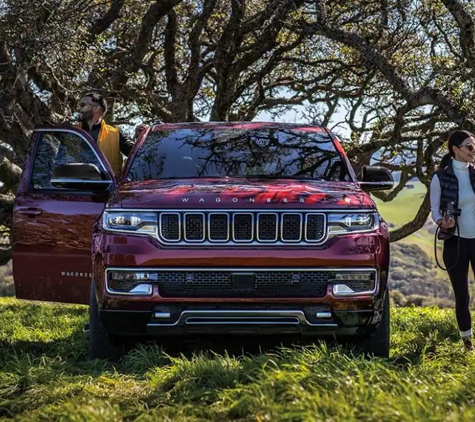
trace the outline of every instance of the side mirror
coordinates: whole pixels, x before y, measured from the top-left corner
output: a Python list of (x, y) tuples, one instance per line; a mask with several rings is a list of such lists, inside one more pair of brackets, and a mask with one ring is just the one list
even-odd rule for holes
[(378, 166), (363, 166), (361, 179), (359, 183), (361, 188), (365, 191), (370, 192), (370, 191), (389, 190), (394, 187), (394, 180), (392, 175), (390, 171), (386, 168)]
[(112, 184), (112, 180), (104, 180), (100, 171), (96, 165), (87, 163), (69, 163), (55, 168), (51, 182), (54, 187), (66, 189), (81, 190), (104, 191)]

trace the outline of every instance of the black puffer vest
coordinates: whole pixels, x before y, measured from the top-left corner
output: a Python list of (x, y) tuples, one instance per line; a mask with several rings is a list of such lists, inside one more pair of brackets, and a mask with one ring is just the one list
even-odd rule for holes
[[(453, 201), (455, 208), (458, 208), (459, 192), (458, 180), (455, 174), (453, 169), (452, 160), (450, 160), (449, 164), (443, 169), (438, 170), (436, 173), (439, 179), (441, 190), (440, 207), (440, 211), (445, 212), (449, 203)], [(473, 166), (469, 166), (469, 174), (472, 187), (475, 193), (475, 170)]]

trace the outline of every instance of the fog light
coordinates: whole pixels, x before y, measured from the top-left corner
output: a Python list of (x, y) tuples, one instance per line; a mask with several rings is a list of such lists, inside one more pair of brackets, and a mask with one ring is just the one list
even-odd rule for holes
[(348, 273), (336, 273), (334, 279), (336, 281), (369, 281), (373, 279), (371, 273), (359, 273), (352, 272)]
[(348, 286), (344, 284), (336, 284), (334, 285), (333, 286), (333, 295), (337, 296), (354, 295), (355, 293), (355, 291)]
[(335, 271), (330, 275), (328, 281), (332, 285), (333, 296), (347, 296), (367, 294), (373, 294), (376, 288), (377, 278), (377, 272), (364, 269), (356, 270), (358, 269), (347, 270)]
[(118, 271), (110, 271), (109, 274), (109, 279), (119, 281), (158, 281), (158, 273), (144, 272)]
[(130, 271), (112, 270), (113, 269), (106, 271), (106, 286), (108, 293), (116, 295), (126, 295), (130, 296), (134, 295), (139, 296), (149, 296), (153, 294), (153, 282), (158, 282), (158, 273), (145, 271)]

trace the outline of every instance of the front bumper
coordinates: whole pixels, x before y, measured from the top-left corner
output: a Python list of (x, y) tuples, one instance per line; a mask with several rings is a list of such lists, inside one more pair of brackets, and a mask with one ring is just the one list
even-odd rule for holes
[(328, 305), (280, 306), (274, 306), (262, 304), (258, 306), (245, 306), (234, 304), (201, 306), (170, 304), (164, 304), (156, 307), (151, 311), (135, 311), (101, 310), (100, 315), (107, 330), (112, 334), (124, 336), (159, 336), (210, 335), (273, 335), (298, 334), (304, 336), (348, 336), (365, 335), (375, 329), (379, 321), (379, 313), (372, 310), (356, 310), (334, 311)]
[[(134, 270), (143, 275), (150, 271), (168, 276), (149, 284), (149, 289), (145, 295), (114, 292), (107, 281), (107, 274), (131, 272), (130, 268), (114, 268), (106, 270), (105, 283), (105, 293), (100, 307), (101, 316), (107, 329), (113, 334), (122, 335), (149, 335), (153, 336), (199, 334), (298, 334), (306, 336), (345, 335), (355, 335), (366, 334), (374, 329), (379, 320), (381, 308), (380, 291), (380, 272), (373, 268), (352, 269), (357, 274), (373, 274), (374, 280), (370, 290), (365, 290), (351, 295), (345, 294), (339, 296), (334, 287), (342, 284), (326, 283), (319, 277), (306, 282), (306, 286), (265, 284), (263, 291), (248, 285), (246, 289), (234, 288), (231, 282), (224, 287), (220, 284), (214, 285), (216, 289), (226, 293), (228, 297), (220, 297), (223, 293), (202, 297), (185, 297), (190, 286), (184, 285), (170, 289), (167, 285), (176, 283), (176, 274), (186, 274), (190, 269), (177, 270), (145, 268)], [(214, 291), (205, 283), (196, 291), (197, 286), (192, 283), (193, 294), (212, 295)], [(209, 269), (203, 273), (213, 276), (217, 273), (228, 274), (230, 269)], [(332, 269), (306, 270), (306, 274), (331, 274)], [(271, 293), (275, 297), (251, 297), (257, 293)], [(293, 289), (298, 292), (308, 292), (308, 297), (295, 295)], [(174, 292), (182, 297), (164, 297), (169, 292)], [(351, 273), (350, 268), (344, 268), (343, 273)], [(282, 275), (286, 273), (281, 269), (275, 273)], [(346, 282), (351, 286), (362, 285), (359, 280), (356, 285)], [(319, 284), (315, 290), (313, 284)], [(235, 297), (229, 297), (230, 292)], [(201, 281), (206, 280), (206, 275)]]

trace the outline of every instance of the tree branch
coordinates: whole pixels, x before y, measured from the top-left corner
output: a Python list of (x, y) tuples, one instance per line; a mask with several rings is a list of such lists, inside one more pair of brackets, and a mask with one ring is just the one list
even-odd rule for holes
[[(406, 100), (407, 104), (405, 107), (407, 110), (431, 104), (436, 105), (453, 121), (469, 130), (473, 130), (475, 123), (455, 104), (447, 97), (441, 94), (439, 90), (429, 87), (424, 87), (417, 91), (413, 91), (405, 81), (398, 73), (395, 68), (384, 55), (377, 51), (375, 47), (366, 41), (363, 37), (356, 33), (352, 33), (339, 29), (334, 25), (330, 26), (324, 17), (327, 12), (322, 12), (316, 23), (301, 23), (307, 32), (322, 35), (328, 38), (350, 47), (359, 52), (365, 61), (378, 69), (392, 87), (398, 93)], [(323, 0), (317, 0), (316, 2), (319, 9), (324, 10), (324, 4)]]
[(129, 71), (137, 71), (150, 46), (154, 29), (158, 22), (171, 11), (173, 8), (183, 0), (156, 0), (149, 8), (143, 18), (139, 35), (134, 45), (133, 61)]
[(460, 45), (462, 53), (466, 60), (466, 64), (470, 67), (475, 67), (475, 21), (469, 12), (459, 0), (441, 0), (450, 12), (456, 21), (460, 31)]
[(424, 197), (424, 199), (414, 219), (410, 222), (395, 230), (390, 232), (390, 241), (395, 242), (404, 238), (417, 231), (423, 227), (426, 222), (428, 217), (430, 213), (430, 195), (428, 190)]
[(90, 33), (94, 36), (99, 35), (108, 29), (112, 24), (115, 21), (119, 18), (121, 10), (126, 0), (113, 0), (112, 3), (107, 11), (102, 17), (98, 19), (93, 22), (90, 29)]
[(175, 46), (177, 27), (177, 21), (176, 14), (172, 8), (167, 16), (168, 19), (165, 31), (164, 51), (165, 69), (167, 87), (167, 91), (171, 93), (172, 97), (176, 97), (176, 90), (178, 87), (178, 79), (176, 65), (176, 51)]
[(190, 32), (188, 43), (189, 45), (191, 57), (188, 71), (188, 75), (184, 83), (184, 85), (191, 89), (195, 94), (199, 87), (198, 83), (200, 82), (199, 75), (199, 68), (201, 57), (201, 39), (202, 33), (216, 5), (217, 0), (205, 0), (203, 7), (203, 12), (199, 15), (195, 24)]

